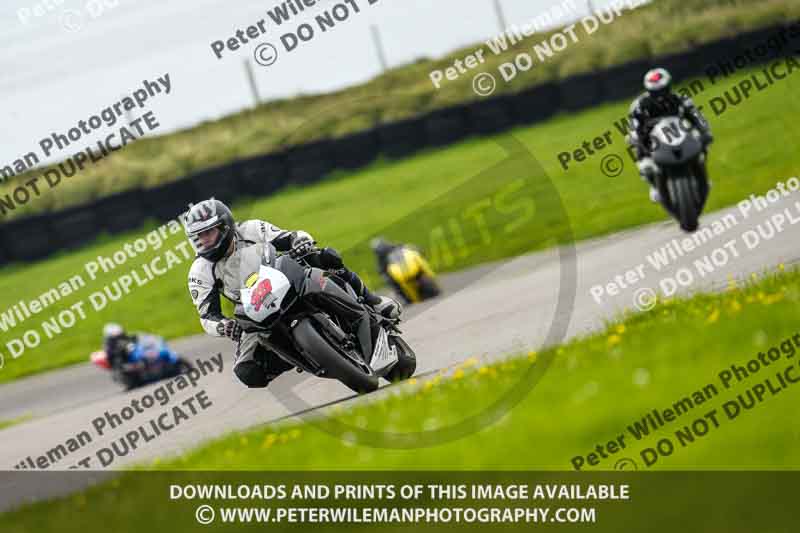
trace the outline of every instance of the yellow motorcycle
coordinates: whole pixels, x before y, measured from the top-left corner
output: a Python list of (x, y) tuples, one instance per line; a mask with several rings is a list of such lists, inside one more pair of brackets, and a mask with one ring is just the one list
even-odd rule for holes
[(416, 303), (439, 296), (441, 290), (437, 281), (436, 275), (428, 263), (418, 250), (407, 246), (401, 246), (389, 253), (387, 258), (386, 273), (394, 286), (407, 303)]

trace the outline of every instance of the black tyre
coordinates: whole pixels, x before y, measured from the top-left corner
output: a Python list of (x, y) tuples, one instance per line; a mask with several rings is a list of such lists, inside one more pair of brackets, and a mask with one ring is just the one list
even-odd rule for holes
[(177, 362), (174, 367), (174, 376), (187, 374), (191, 372), (194, 368), (192, 364), (187, 361), (183, 358), (179, 358)]
[(421, 296), (423, 300), (438, 297), (441, 291), (440, 288), (435, 280), (426, 275), (422, 275), (418, 280), (419, 290)]
[(398, 355), (398, 361), (395, 365), (385, 377), (387, 381), (394, 383), (411, 378), (414, 374), (417, 364), (416, 357), (414, 352), (403, 339), (397, 336), (390, 336), (389, 341), (396, 347)]
[(295, 340), (302, 349), (311, 355), (316, 362), (326, 370), (328, 377), (337, 379), (352, 390), (360, 394), (375, 391), (378, 387), (378, 377), (373, 374), (368, 374), (349, 359), (324, 338), (317, 329), (319, 326), (307, 318), (300, 321), (293, 330)]
[(693, 232), (697, 230), (699, 224), (698, 221), (701, 203), (693, 179), (686, 177), (682, 177), (669, 180), (667, 184), (672, 202), (675, 209), (675, 213), (682, 229), (688, 232)]
[(143, 381), (136, 374), (129, 372), (125, 372), (118, 368), (114, 370), (114, 380), (122, 385), (126, 391), (134, 389), (142, 385)]

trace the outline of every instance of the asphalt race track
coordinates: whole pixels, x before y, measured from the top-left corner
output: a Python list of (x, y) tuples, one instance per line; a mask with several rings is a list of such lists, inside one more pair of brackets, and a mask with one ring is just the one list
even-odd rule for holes
[[(669, 241), (686, 237), (672, 220), (577, 244), (577, 275), (575, 299), (567, 330), (568, 337), (601, 327), (604, 320), (633, 305), (635, 295), (646, 302), (641, 288), (658, 289), (659, 281), (686, 266), (696, 273), (693, 284), (679, 291), (716, 289), (726, 286), (731, 276), (742, 279), (784, 263), (787, 267), (800, 258), (796, 228), (789, 223), (770, 240), (764, 240), (751, 251), (743, 243), (742, 234), (787, 208), (798, 216), (793, 195), (745, 219), (736, 207), (703, 216), (701, 228), (731, 213), (739, 223), (657, 273), (645, 258)], [(443, 281), (447, 297), (407, 310), (404, 332), (418, 355), (418, 375), (445, 368), (472, 356), (494, 358), (540, 347), (551, 324), (559, 291), (560, 267), (556, 249), (446, 276)], [(232, 344), (226, 340), (197, 336), (174, 342), (176, 349), (190, 359), (207, 358), (221, 352), (224, 358), (224, 371), (200, 378), (196, 388), (188, 388), (173, 397), (167, 407), (204, 389), (212, 406), (122, 458), (117, 458), (108, 468), (118, 468), (164, 456), (179, 454), (207, 439), (217, 437), (227, 431), (263, 424), (293, 414), (303, 408), (291, 402), (290, 389), (311, 408), (353, 398), (351, 392), (339, 383), (290, 372), (277, 379), (268, 390), (248, 390), (240, 385), (231, 372)], [(92, 420), (108, 411), (118, 413), (135, 398), (140, 398), (157, 385), (123, 394), (108, 375), (86, 364), (17, 381), (0, 387), (0, 421), (30, 414), (30, 420), (0, 431), (0, 469), (10, 469), (30, 455), (34, 459), (83, 430), (92, 432)], [(99, 438), (55, 464), (50, 470), (67, 467), (120, 437), (127, 431), (150, 418), (148, 411), (106, 435), (108, 440)], [(734, 239), (739, 254), (704, 277), (698, 276), (693, 262)], [(644, 262), (644, 279), (617, 288), (617, 295), (603, 295), (599, 304), (590, 292), (593, 286), (605, 285)], [(165, 409), (155, 406), (152, 414)]]

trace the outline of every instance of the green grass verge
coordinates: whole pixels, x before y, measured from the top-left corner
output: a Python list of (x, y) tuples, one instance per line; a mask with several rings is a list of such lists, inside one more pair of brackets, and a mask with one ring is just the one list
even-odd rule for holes
[[(507, 173), (494, 167), (508, 158), (502, 142), (513, 134), (541, 163), (563, 202), (576, 240), (584, 239), (667, 218), (661, 208), (646, 201), (646, 190), (624, 152), (624, 141), (612, 124), (626, 113), (628, 102), (620, 102), (575, 115), (563, 115), (543, 124), (488, 139), (475, 139), (399, 162), (380, 162), (358, 172), (342, 174), (308, 188), (285, 190), (269, 198), (238, 203), (234, 210), (238, 219), (261, 218), (285, 228), (302, 228), (311, 232), (321, 243), (343, 249), (347, 262), (375, 285), (377, 281), (366, 242), (377, 232), (416, 243), (434, 253), (440, 246), (442, 227), (451, 230), (453, 219), (461, 226), (461, 236), (448, 238), (463, 242), (472, 252), (449, 257), (433, 253), (439, 270), (455, 270), (487, 261), (505, 258), (553, 245), (552, 237), (565, 230), (556, 203), (536, 202), (533, 218), (511, 233), (508, 218), (492, 217), (481, 227), (478, 221), (484, 203), (510, 182)], [(83, 360), (97, 347), (103, 322), (118, 321), (133, 330), (154, 331), (169, 338), (202, 332), (185, 288), (188, 260), (101, 311), (93, 312), (86, 301), (87, 317), (51, 340), (43, 336), (42, 344), (14, 359), (5, 344), (32, 328), (42, 330), (41, 323), (120, 277), (182, 241), (182, 234), (173, 235), (159, 251), (149, 250), (91, 282), (83, 266), (100, 255), (108, 256), (146, 232), (141, 231), (114, 238), (106, 237), (76, 252), (64, 253), (34, 264), (6, 266), (0, 270), (0, 313), (21, 300), (31, 300), (75, 274), (82, 275), (88, 285), (8, 332), (0, 333), (0, 350), (5, 360), (0, 382)], [(718, 117), (709, 116), (718, 142), (712, 147), (708, 170), (715, 183), (707, 210), (733, 204), (752, 193), (764, 192), (797, 172), (799, 163), (795, 145), (800, 133), (793, 118), (800, 111), (796, 97), (800, 70)], [(610, 129), (614, 144), (601, 154), (564, 172), (556, 159), (557, 153), (570, 150)], [(599, 171), (601, 157), (613, 153), (621, 154), (627, 166), (618, 178), (607, 178)], [(706, 90), (694, 99), (704, 105), (755, 71), (748, 71)], [(524, 160), (511, 170), (537, 181), (543, 178)]]
[[(740, 382), (733, 378), (727, 390), (718, 375), (733, 364), (742, 365), (799, 333), (800, 272), (771, 274), (741, 287), (732, 286), (722, 294), (702, 294), (661, 303), (651, 312), (621, 317), (602, 332), (545, 351), (482, 367), (474, 357), (449, 372), (417, 385), (403, 385), (411, 390), (380, 401), (330, 415), (352, 429), (347, 440), (330, 434), (307, 422), (233, 433), (171, 461), (154, 463), (157, 469), (251, 470), (272, 469), (322, 470), (401, 469), (459, 469), (482, 470), (502, 469), (570, 470), (573, 457), (594, 451), (596, 444), (604, 444), (624, 434), (625, 449), (589, 469), (612, 469), (617, 459), (630, 456), (645, 470), (639, 451), (669, 436), (677, 445), (673, 455), (660, 459), (651, 469), (780, 469), (800, 466), (799, 434), (791, 422), (800, 386), (785, 388), (774, 397), (767, 392), (763, 403), (728, 421), (722, 404), (768, 378), (778, 387), (776, 373), (794, 365), (791, 377), (800, 377), (796, 357), (786, 357)], [(403, 450), (379, 449), (359, 443), (359, 429), (381, 433), (418, 433), (451, 426), (480, 413), (515, 387), (532, 367), (549, 365), (540, 382), (496, 423), (459, 440), (430, 447)], [(660, 411), (712, 383), (719, 392), (659, 430), (637, 441), (627, 427), (656, 408)], [(673, 433), (716, 408), (720, 425), (684, 447), (678, 445)]]
[(0, 430), (19, 424), (28, 420), (32, 418), (32, 415), (24, 415), (13, 419), (5, 420), (0, 420)]
[[(142, 140), (111, 156), (8, 214), (10, 218), (82, 204), (111, 193), (138, 187), (146, 188), (182, 178), (191, 172), (245, 157), (275, 151), (281, 147), (319, 138), (336, 136), (365, 129), (378, 123), (413, 116), (438, 108), (475, 99), (470, 75), (435, 90), (429, 78), (431, 70), (447, 68), (485, 43), (477, 43), (442, 58), (423, 58), (413, 64), (394, 69), (366, 83), (330, 94), (304, 96), (272, 102), (214, 121), (206, 122), (185, 131)], [(499, 93), (510, 93), (551, 80), (648, 57), (683, 51), (697, 44), (800, 17), (800, 5), (792, 0), (658, 0), (633, 12), (627, 11), (611, 25), (602, 27), (589, 38), (579, 29), (580, 40), (541, 65), (499, 88)], [(543, 34), (534, 36), (496, 56), (486, 48), (485, 70), (496, 72), (499, 65), (513, 60), (516, 55), (551, 35)], [(31, 179), (23, 175), (0, 185), (0, 196), (12, 192), (17, 185)]]
[[(796, 356), (787, 349), (776, 363), (725, 389), (718, 376), (733, 364), (742, 365), (799, 334), (800, 272), (772, 274), (718, 294), (699, 294), (690, 298), (665, 301), (649, 312), (621, 317), (602, 332), (551, 349), (486, 366), (470, 358), (448, 374), (423, 383), (399, 385), (397, 395), (330, 415), (351, 427), (380, 432), (424, 432), (456, 423), (481, 411), (520, 382), (525, 373), (540, 367), (544, 378), (497, 422), (458, 440), (412, 449), (381, 449), (359, 443), (358, 430), (345, 440), (321, 430), (312, 423), (286, 423), (230, 434), (186, 453), (182, 458), (152, 464), (149, 468), (163, 470), (336, 470), (569, 470), (573, 457), (593, 452), (596, 446), (625, 436), (626, 447), (602, 461), (595, 469), (612, 470), (619, 457), (633, 458), (645, 469), (639, 453), (666, 436), (676, 442), (675, 433), (716, 408), (719, 426), (660, 460), (650, 469), (782, 469), (800, 466), (799, 435), (793, 423), (800, 386), (788, 386), (731, 421), (724, 416), (723, 404), (769, 378), (777, 386), (775, 375), (792, 365), (791, 378), (800, 376)], [(3, 531), (68, 531), (76, 512), (84, 532), (112, 522), (123, 530), (149, 524), (174, 524), (175, 531), (189, 528), (197, 501), (168, 502), (166, 489), (153, 490), (169, 483), (222, 482), (220, 473), (200, 472), (193, 474), (145, 476), (131, 473), (71, 497), (52, 502), (35, 504), (0, 516)], [(664, 409), (710, 384), (715, 384), (719, 392), (652, 435), (636, 440), (627, 427), (654, 409)]]

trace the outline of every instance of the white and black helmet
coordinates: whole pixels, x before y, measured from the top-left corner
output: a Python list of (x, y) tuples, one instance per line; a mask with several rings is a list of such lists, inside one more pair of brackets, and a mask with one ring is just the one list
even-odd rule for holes
[[(235, 230), (235, 221), (229, 208), (220, 201), (212, 198), (190, 206), (189, 210), (183, 215), (183, 221), (186, 234), (197, 255), (211, 261), (217, 261), (223, 257), (227, 251), (234, 236)], [(220, 228), (220, 235), (212, 246), (203, 246), (198, 237), (200, 233), (216, 227)]]
[(664, 96), (670, 91), (672, 82), (672, 77), (666, 69), (662, 68), (656, 68), (647, 72), (644, 79), (644, 84), (645, 88), (651, 96), (656, 97)]
[(114, 323), (107, 323), (103, 329), (103, 338), (104, 342), (108, 342), (116, 339), (123, 336), (125, 332), (121, 325)]

